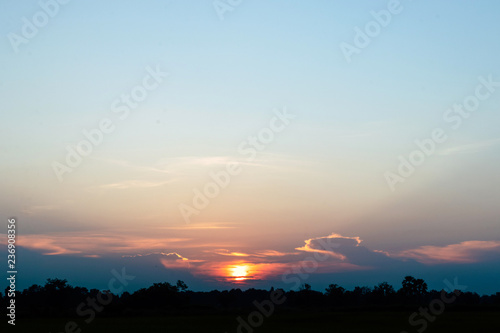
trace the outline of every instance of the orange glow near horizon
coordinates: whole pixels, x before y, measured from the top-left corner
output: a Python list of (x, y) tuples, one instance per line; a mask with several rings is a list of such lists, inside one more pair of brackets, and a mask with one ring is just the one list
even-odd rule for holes
[(250, 265), (246, 264), (241, 264), (243, 265), (232, 265), (228, 266), (228, 273), (229, 271), (228, 277), (232, 280), (238, 282), (242, 282), (252, 277), (248, 275), (250, 274), (251, 269)]
[(288, 268), (290, 267), (290, 263), (253, 263), (241, 261), (234, 262), (228, 262), (220, 266), (213, 271), (214, 275), (219, 277), (222, 281), (237, 283), (245, 283), (250, 282), (253, 280), (258, 280), (265, 279), (271, 276), (280, 274)]

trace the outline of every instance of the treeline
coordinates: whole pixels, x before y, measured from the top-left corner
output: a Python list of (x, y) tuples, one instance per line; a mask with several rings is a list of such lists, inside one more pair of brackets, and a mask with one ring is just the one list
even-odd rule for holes
[[(203, 314), (245, 311), (252, 308), (256, 302), (261, 302), (269, 299), (272, 293), (281, 295), (281, 302), (277, 310), (297, 310), (326, 308), (359, 309), (388, 308), (393, 309), (412, 307), (416, 305), (425, 305), (436, 299), (449, 299), (448, 306), (454, 308), (500, 308), (500, 291), (493, 295), (485, 295), (481, 296), (474, 292), (454, 290), (428, 290), (427, 285), (423, 280), (407, 276), (398, 290), (385, 281), (373, 287), (356, 287), (352, 290), (347, 290), (336, 284), (329, 285), (324, 292), (315, 291), (306, 283), (297, 291), (285, 291), (281, 289), (262, 290), (252, 289), (245, 290), (235, 289), (220, 291), (200, 292), (190, 291), (184, 282), (178, 280), (176, 284), (166, 282), (154, 284), (148, 288), (142, 288), (133, 293), (125, 292), (117, 296), (109, 291), (70, 286), (64, 279), (48, 279), (44, 286), (34, 285), (22, 291), (16, 291), (15, 297), (18, 316), (85, 316), (96, 315), (109, 316), (159, 314)], [(9, 298), (0, 293), (1, 306), (7, 306)]]

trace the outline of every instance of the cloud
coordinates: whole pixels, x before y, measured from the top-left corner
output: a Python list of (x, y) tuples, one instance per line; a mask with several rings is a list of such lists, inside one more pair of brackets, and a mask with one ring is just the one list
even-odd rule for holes
[(124, 255), (121, 257), (128, 258), (144, 257), (151, 256), (159, 256), (163, 257), (179, 259), (184, 260), (188, 260), (188, 259), (175, 252), (168, 253), (160, 252), (151, 252), (153, 253), (142, 254), (128, 255)]
[[(142, 264), (147, 263), (151, 265), (155, 265), (159, 263), (167, 269), (183, 270), (196, 269), (199, 265), (201, 263), (206, 262), (203, 260), (193, 260), (186, 257), (182, 255), (177, 252), (153, 252), (141, 254), (143, 253), (129, 255), (123, 255), (122, 257), (127, 259), (134, 263), (138, 263)], [(197, 264), (198, 266), (193, 266), (193, 264)]]
[(442, 150), (437, 154), (441, 155), (450, 155), (464, 153), (473, 153), (488, 149), (492, 147), (500, 144), (500, 139), (492, 139), (494, 140), (489, 140), (458, 146), (453, 147)]
[[(325, 236), (306, 239), (301, 247), (291, 247), (291, 251), (280, 251), (272, 249), (243, 249), (237, 243), (206, 242), (202, 237), (197, 239), (174, 237), (160, 238), (154, 234), (150, 237), (107, 231), (99, 233), (82, 232), (58, 233), (43, 235), (19, 235), (18, 244), (46, 255), (70, 255), (82, 257), (102, 257), (118, 255), (138, 263), (146, 263), (194, 275), (209, 281), (248, 283), (252, 281), (266, 279), (278, 279), (287, 272), (301, 266), (304, 262), (316, 259), (315, 273), (320, 274), (366, 270), (379, 271), (404, 271), (438, 263), (455, 263), (468, 264), (497, 258), (500, 253), (500, 241), (469, 241), (443, 246), (424, 246), (395, 253), (390, 253), (366, 248), (358, 236), (344, 236), (335, 233)], [(234, 277), (234, 271), (246, 271), (246, 277)]]
[(256, 253), (255, 255), (259, 257), (278, 257), (298, 255), (300, 253), (296, 252), (283, 252), (272, 250), (267, 250), (265, 251), (261, 251)]
[(213, 224), (199, 224), (197, 225), (193, 224), (177, 226), (167, 226), (157, 227), (154, 229), (159, 229), (178, 230), (194, 230), (201, 229), (199, 230), (206, 229), (235, 229), (236, 227), (235, 225), (227, 223), (217, 223)]
[(173, 247), (177, 248), (182, 247), (184, 243), (191, 240), (190, 238), (172, 238), (141, 237), (136, 235), (120, 234), (116, 232), (110, 233), (71, 232), (73, 233), (54, 233), (42, 235), (30, 234), (24, 234), (17, 237), (17, 245), (39, 252), (45, 255), (58, 255), (79, 254), (83, 256), (90, 256), (112, 254), (122, 254), (155, 251), (161, 251)]
[(86, 189), (89, 191), (110, 190), (120, 190), (141, 188), (145, 189), (159, 187), (174, 183), (180, 181), (182, 178), (182, 173), (176, 173), (152, 166), (135, 165), (129, 162), (129, 161), (105, 158), (91, 157), (93, 159), (102, 163), (109, 164), (113, 167), (113, 171), (118, 175), (119, 174), (118, 170), (126, 170), (131, 177), (127, 179), (122, 180), (111, 183), (107, 183), (90, 186)]
[(224, 165), (234, 160), (227, 156), (208, 156), (204, 157), (194, 156), (185, 156), (181, 157), (177, 157), (162, 159), (154, 164), (157, 167), (162, 168), (168, 168), (174, 170), (192, 166), (201, 166)]
[(99, 188), (104, 189), (120, 189), (141, 188), (152, 188), (166, 185), (171, 183), (175, 181), (173, 180), (157, 182), (150, 181), (132, 180), (127, 180), (129, 181), (125, 181), (116, 183), (106, 184), (99, 186)]
[(91, 157), (92, 159), (110, 164), (118, 165), (124, 169), (129, 169), (137, 171), (143, 173), (149, 173), (149, 172), (165, 174), (173, 174), (172, 172), (159, 168), (149, 166), (135, 165), (126, 160), (122, 160), (106, 158)]
[[(218, 249), (214, 250), (210, 250), (209, 252), (220, 255), (227, 256), (246, 257), (250, 256), (250, 254), (238, 252), (232, 252), (228, 250), (224, 249)], [(206, 250), (205, 252), (207, 252)]]
[(415, 259), (419, 262), (426, 264), (451, 263), (472, 263), (484, 261), (490, 258), (491, 255), (498, 256), (500, 253), (500, 241), (465, 241), (460, 243), (443, 246), (424, 246), (417, 248), (403, 251), (395, 256)]
[[(306, 240), (304, 246), (296, 249), (303, 251), (330, 254), (334, 257), (343, 262), (352, 264), (356, 267), (373, 268), (378, 268), (401, 267), (405, 264), (405, 259), (412, 259), (421, 264), (454, 263), (472, 263), (489, 260), (500, 254), (500, 241), (466, 241), (456, 244), (452, 244), (444, 246), (422, 246), (418, 248), (406, 250), (396, 253), (389, 253), (385, 251), (377, 250), (372, 250), (362, 246), (362, 240), (358, 237), (347, 237), (336, 234), (332, 234), (326, 237), (319, 237)], [(325, 246), (330, 248), (325, 250)]]
[(269, 152), (259, 152), (258, 156), (250, 161), (245, 157), (240, 155), (232, 156), (228, 155), (224, 156), (207, 156), (203, 157), (193, 156), (189, 156), (169, 158), (162, 159), (154, 164), (154, 168), (168, 170), (172, 173), (188, 175), (190, 170), (195, 170), (215, 168), (225, 168), (228, 163), (237, 163), (241, 166), (246, 167), (255, 167), (264, 168), (282, 171), (301, 171), (308, 170), (304, 167), (311, 165), (311, 162), (288, 155), (268, 153)]
[[(32, 249), (42, 250), (42, 253), (46, 255), (55, 255), (76, 254), (80, 254), (83, 252), (76, 248), (68, 248), (60, 245), (52, 239), (48, 238), (34, 238), (27, 236), (18, 236), (17, 241), (16, 240), (17, 245)], [(87, 254), (90, 255), (95, 255), (93, 254)]]
[(338, 234), (333, 233), (330, 235), (325, 237), (321, 237), (313, 238), (305, 240), (305, 245), (301, 247), (296, 248), (296, 250), (308, 252), (312, 252), (326, 254), (330, 255), (341, 260), (346, 260), (346, 257), (337, 251), (332, 250), (338, 248), (342, 245), (347, 246), (359, 246), (361, 240), (357, 237), (345, 237)]
[[(175, 252), (171, 252), (173, 253), (162, 254), (162, 256), (160, 259), (161, 264), (166, 268), (172, 269), (173, 268), (177, 269), (182, 268), (188, 268), (192, 267), (189, 265), (194, 261), (191, 261), (187, 258), (182, 256)], [(200, 261), (195, 261), (198, 262), (202, 262)]]
[[(361, 245), (362, 241), (359, 237), (348, 237), (333, 233), (328, 236), (306, 239), (303, 246), (295, 248), (296, 252), (284, 252), (270, 249), (252, 252), (243, 252), (227, 248), (210, 248), (196, 253), (200, 259), (199, 264), (193, 265), (177, 260), (169, 262), (161, 261), (166, 268), (188, 268), (191, 274), (218, 281), (231, 281), (240, 283), (269, 278), (278, 278), (295, 267), (300, 267), (304, 261), (314, 258), (310, 253), (317, 253), (322, 254), (322, 258), (327, 258), (317, 262), (317, 273), (330, 273), (371, 269), (377, 266), (382, 266), (388, 262), (394, 262), (399, 260), (390, 258), (384, 253), (369, 250)], [(248, 272), (244, 278), (234, 276), (234, 270)]]
[[(240, 283), (270, 278), (278, 278), (295, 267), (299, 267), (305, 260), (309, 260), (313, 257), (308, 253), (316, 253), (327, 254), (326, 260), (318, 261), (318, 272), (327, 273), (354, 270), (366, 269), (370, 267), (363, 267), (351, 262), (349, 256), (352, 252), (351, 248), (359, 248), (369, 253), (372, 253), (364, 247), (360, 247), (361, 241), (358, 237), (347, 237), (336, 234), (332, 234), (328, 236), (306, 239), (302, 247), (296, 248), (294, 252), (279, 251), (270, 249), (252, 252), (245, 252), (224, 248), (206, 249), (202, 255), (205, 263), (192, 267), (190, 271), (195, 275), (200, 275), (220, 281), (232, 281)], [(234, 270), (247, 272), (244, 278), (234, 276)], [(381, 256), (386, 257), (386, 255), (373, 252), (372, 256)]]
[(386, 252), (375, 250), (371, 250), (361, 245), (362, 241), (358, 236), (348, 237), (333, 233), (328, 236), (313, 238), (305, 240), (305, 245), (295, 249), (297, 250), (330, 255), (334, 260), (325, 262), (324, 266), (330, 271), (335, 271), (339, 269), (346, 270), (372, 269), (386, 267), (396, 264), (397, 260), (389, 257)]

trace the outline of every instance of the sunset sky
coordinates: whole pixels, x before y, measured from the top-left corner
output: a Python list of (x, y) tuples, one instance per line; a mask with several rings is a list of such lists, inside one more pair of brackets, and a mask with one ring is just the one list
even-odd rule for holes
[(53, 1), (25, 1), (5, 0), (0, 2), (0, 195), (1, 233), (6, 234), (7, 218), (17, 218), (19, 288), (25, 288), (53, 277), (66, 278), (70, 284), (105, 289), (115, 269), (136, 277), (125, 289), (132, 291), (155, 282), (184, 280), (191, 289), (283, 287), (290, 290), (305, 282), (321, 292), (331, 282), (349, 288), (387, 281), (398, 288), (406, 274), (425, 279), (431, 289), (445, 289), (444, 279), (456, 279), (470, 291), (493, 293), (499, 291), (500, 257), (500, 86), (499, 1), (295, 1), (244, 1), (232, 7), (225, 1), (69, 1), (66, 5)]

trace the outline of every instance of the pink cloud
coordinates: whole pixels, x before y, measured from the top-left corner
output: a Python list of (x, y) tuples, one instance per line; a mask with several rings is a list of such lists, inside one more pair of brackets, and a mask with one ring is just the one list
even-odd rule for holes
[(17, 245), (36, 251), (40, 252), (45, 255), (60, 255), (77, 254), (83, 256), (100, 256), (104, 254), (119, 254), (134, 253), (150, 251), (161, 251), (173, 246), (177, 247), (183, 247), (183, 243), (190, 240), (189, 238), (165, 238), (143, 237), (125, 234), (112, 234), (77, 232), (73, 233), (57, 233), (41, 235), (20, 235), (17, 239)]
[(495, 253), (500, 254), (500, 241), (465, 241), (460, 243), (443, 246), (424, 246), (417, 248), (403, 251), (395, 255), (397, 257), (402, 257), (411, 258), (425, 264), (452, 263), (471, 263), (483, 261), (486, 256), (491, 253)]

